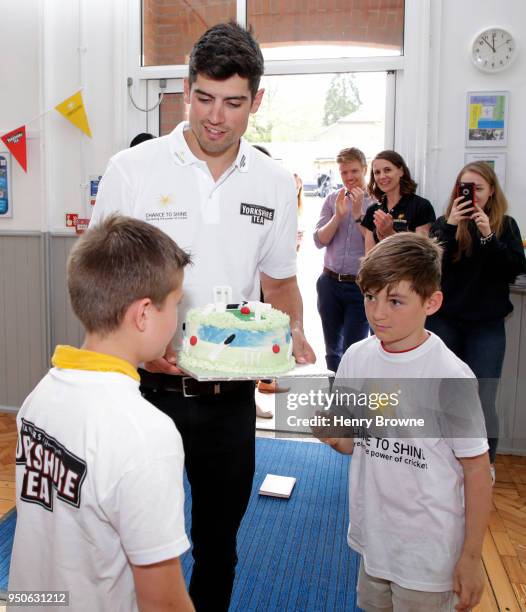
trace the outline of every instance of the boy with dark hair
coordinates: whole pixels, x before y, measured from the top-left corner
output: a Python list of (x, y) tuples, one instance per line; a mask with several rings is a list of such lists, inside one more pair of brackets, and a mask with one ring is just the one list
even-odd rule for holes
[[(316, 434), (338, 451), (353, 456), (350, 475), (350, 524), (348, 534), (348, 544), (362, 555), (358, 587), (358, 605), (368, 612), (395, 610), (403, 612), (468, 610), (480, 601), (484, 583), (481, 556), (483, 538), (488, 523), (491, 494), (487, 440), (481, 434), (484, 421), (474, 386), (467, 411), (477, 433), (471, 435), (444, 437), (442, 430), (422, 429), (419, 436), (410, 430), (401, 438), (399, 427), (393, 437), (380, 437), (374, 429), (360, 437), (334, 437), (334, 431), (317, 430)], [(425, 379), (455, 380), (470, 385), (474, 376), (468, 367), (453, 354), (439, 338), (425, 329), (425, 318), (439, 309), (442, 301), (440, 288), (441, 248), (427, 237), (412, 233), (402, 233), (385, 239), (372, 249), (362, 262), (357, 281), (364, 295), (366, 314), (375, 335), (351, 346), (343, 357), (335, 379), (335, 387), (355, 386), (357, 382), (372, 376), (382, 379), (419, 379), (418, 394), (426, 405), (437, 401), (428, 390), (438, 387)], [(403, 386), (394, 416), (408, 406), (412, 398), (404, 397)], [(424, 414), (440, 414), (444, 406), (433, 406)]]
[[(234, 23), (213, 25), (196, 43), (191, 55), (189, 78), (184, 81), (184, 98), (189, 107), (188, 122), (181, 122), (170, 134), (116, 154), (111, 160), (101, 182), (91, 223), (96, 224), (110, 212), (118, 211), (156, 225), (192, 254), (194, 263), (185, 283), (181, 314), (182, 321), (188, 309), (210, 303), (215, 285), (230, 286), (233, 302), (259, 300), (261, 286), (266, 301), (290, 316), (294, 355), (299, 363), (313, 362), (316, 358), (303, 333), (302, 304), (296, 277), (297, 196), (293, 176), (273, 160), (257, 151), (242, 138), (250, 117), (259, 107), (265, 90), (257, 88), (264, 68), (261, 52), (251, 33)], [(186, 467), (192, 495), (192, 551), (194, 562), (189, 591), (197, 610), (219, 612), (228, 610), (237, 560), (236, 535), (249, 501), (255, 465), (255, 416), (254, 383), (250, 381), (199, 381), (187, 376), (177, 367), (177, 354), (169, 344), (162, 358), (147, 362), (140, 375), (144, 396), (174, 420), (184, 442)], [(179, 349), (182, 336), (180, 327), (173, 344)]]
[(17, 523), (10, 572), (9, 590), (68, 591), (72, 610), (165, 610), (190, 611), (194, 609), (186, 590), (178, 558), (189, 546), (184, 527), (182, 479), (184, 456), (181, 438), (172, 421), (141, 397), (137, 367), (140, 362), (155, 359), (164, 353), (177, 325), (177, 307), (182, 295), (183, 268), (189, 263), (189, 256), (163, 232), (143, 222), (113, 215), (86, 234), (74, 246), (68, 262), (68, 286), (73, 308), (87, 331), (82, 349), (58, 345), (52, 360), (54, 366), (25, 401), (17, 416), (18, 440), (16, 456)]

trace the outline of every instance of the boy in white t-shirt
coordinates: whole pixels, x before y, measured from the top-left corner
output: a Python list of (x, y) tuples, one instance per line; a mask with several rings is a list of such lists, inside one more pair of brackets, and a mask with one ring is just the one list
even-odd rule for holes
[[(73, 308), (87, 331), (82, 349), (58, 345), (52, 359), (53, 367), (28, 397), (17, 415), (16, 487), (17, 523), (10, 571), (9, 590), (66, 591), (71, 610), (117, 611), (154, 610), (194, 611), (185, 586), (178, 557), (190, 546), (184, 529), (183, 445), (173, 421), (140, 396), (137, 364), (162, 356), (177, 327), (177, 307), (182, 295), (183, 270), (190, 258), (163, 232), (144, 222), (114, 215), (90, 230), (75, 244), (68, 261), (68, 287)], [(46, 600), (59, 603), (63, 596)]]
[[(355, 387), (368, 379), (379, 389), (377, 379), (420, 379), (404, 385), (389, 415), (396, 416), (410, 402), (404, 395), (408, 389), (432, 402), (433, 390), (443, 381), (467, 387), (468, 407), (464, 401), (455, 406), (453, 397), (440, 401), (466, 414), (476, 426), (468, 431), (476, 431), (475, 435), (455, 433), (447, 437), (438, 429), (418, 434), (418, 427), (406, 431), (407, 435), (379, 436), (377, 432), (357, 434), (318, 428), (315, 434), (339, 452), (353, 455), (350, 474), (350, 520), (348, 544), (362, 555), (358, 587), (358, 605), (368, 612), (395, 610), (399, 612), (468, 610), (479, 602), (484, 584), (481, 556), (483, 538), (489, 517), (491, 486), (488, 455), (482, 415), (471, 370), (449, 350), (439, 337), (425, 330), (425, 318), (440, 309), (442, 301), (440, 286), (441, 248), (427, 237), (413, 233), (401, 233), (379, 242), (363, 260), (357, 280), (364, 296), (367, 318), (375, 335), (353, 345), (344, 355), (336, 375), (335, 388)], [(440, 413), (443, 407), (426, 413), (426, 417)]]

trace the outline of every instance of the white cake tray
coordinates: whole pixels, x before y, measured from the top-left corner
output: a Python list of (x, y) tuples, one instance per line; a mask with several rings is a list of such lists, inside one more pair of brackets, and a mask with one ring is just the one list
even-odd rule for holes
[(317, 364), (297, 364), (294, 368), (286, 372), (279, 374), (273, 374), (265, 373), (249, 375), (245, 375), (237, 373), (222, 372), (203, 369), (191, 369), (178, 366), (183, 372), (199, 381), (232, 381), (253, 380), (277, 378), (277, 379), (302, 377), (307, 378), (326, 378), (335, 375), (333, 372)]

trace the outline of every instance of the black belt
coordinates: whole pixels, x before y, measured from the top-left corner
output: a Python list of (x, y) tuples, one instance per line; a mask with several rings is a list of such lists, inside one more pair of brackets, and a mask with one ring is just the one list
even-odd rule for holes
[(333, 271), (326, 267), (324, 267), (323, 272), (330, 277), (335, 279), (339, 281), (340, 282), (355, 282), (356, 280), (356, 276), (351, 274), (340, 274)]
[(141, 377), (141, 388), (148, 390), (153, 390), (175, 392), (182, 393), (184, 397), (194, 397), (204, 395), (216, 395), (232, 391), (247, 383), (255, 384), (251, 381), (200, 381), (188, 376), (170, 375), (166, 374), (150, 373), (143, 369), (139, 369), (139, 373)]

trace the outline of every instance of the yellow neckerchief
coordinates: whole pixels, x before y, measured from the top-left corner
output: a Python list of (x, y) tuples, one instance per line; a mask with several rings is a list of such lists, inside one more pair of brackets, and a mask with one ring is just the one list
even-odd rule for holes
[(140, 382), (140, 377), (136, 369), (128, 362), (122, 359), (106, 354), (86, 350), (64, 345), (58, 345), (51, 360), (53, 365), (58, 368), (108, 372), (117, 372), (129, 376), (135, 380)]

